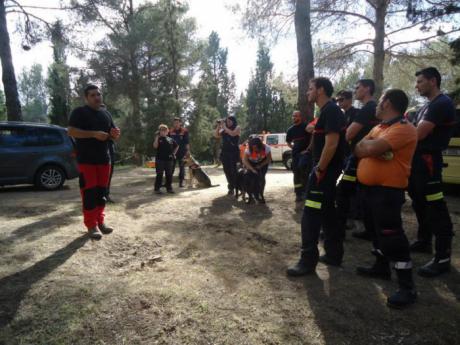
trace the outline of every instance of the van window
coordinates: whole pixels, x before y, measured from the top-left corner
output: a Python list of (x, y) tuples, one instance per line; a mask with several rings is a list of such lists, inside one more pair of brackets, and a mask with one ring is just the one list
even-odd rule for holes
[(39, 130), (40, 134), (40, 138), (41, 144), (42, 146), (46, 146), (59, 145), (63, 143), (63, 137), (59, 131), (58, 130), (43, 128)]
[(277, 145), (278, 143), (278, 136), (272, 135), (274, 136), (267, 136), (266, 140), (266, 144), (269, 145)]

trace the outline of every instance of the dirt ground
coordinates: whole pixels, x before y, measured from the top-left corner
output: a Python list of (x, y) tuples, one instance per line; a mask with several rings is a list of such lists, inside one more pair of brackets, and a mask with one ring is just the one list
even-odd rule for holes
[[(435, 280), (416, 278), (419, 295), (419, 303), (405, 311), (389, 310), (385, 305), (386, 295), (394, 290), (396, 283), (362, 278), (354, 273), (356, 264), (372, 261), (369, 243), (347, 237), (343, 268), (331, 268), (319, 263), (316, 276), (288, 280), (284, 269), (298, 258), (301, 209), (294, 206), (291, 173), (281, 169), (272, 169), (267, 176), (266, 205), (246, 205), (227, 196), (222, 170), (208, 169), (213, 182), (221, 186), (207, 189), (176, 189), (177, 195), (153, 195), (153, 170), (137, 168), (117, 171), (114, 176), (113, 197), (117, 202), (107, 207), (107, 223), (117, 230), (100, 241), (88, 240), (83, 229), (77, 180), (69, 181), (63, 191), (41, 192), (29, 187), (0, 187), (0, 345), (23, 344), (194, 344), (325, 344), (329, 345), (460, 344), (460, 241), (455, 241), (453, 270), (450, 274)], [(457, 232), (460, 216), (460, 199), (454, 192), (447, 199)], [(414, 239), (415, 219), (407, 202), (404, 211), (405, 226), (410, 238)], [(419, 267), (431, 258), (427, 255), (413, 255), (414, 264)]]

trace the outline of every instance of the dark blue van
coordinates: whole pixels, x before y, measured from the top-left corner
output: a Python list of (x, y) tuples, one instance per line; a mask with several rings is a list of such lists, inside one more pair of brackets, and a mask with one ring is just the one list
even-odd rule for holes
[(42, 189), (53, 190), (60, 188), (64, 183), (66, 179), (72, 179), (78, 177), (78, 170), (74, 148), (74, 142), (67, 134), (67, 130), (61, 127), (47, 124), (19, 122), (8, 122), (0, 121), (0, 186), (22, 184), (33, 184)]

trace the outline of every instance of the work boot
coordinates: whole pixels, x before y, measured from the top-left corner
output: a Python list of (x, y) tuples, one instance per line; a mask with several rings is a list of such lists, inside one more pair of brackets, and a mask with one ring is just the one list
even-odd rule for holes
[(356, 238), (364, 240), (371, 241), (373, 240), (373, 235), (370, 233), (366, 231), (354, 231), (356, 232), (352, 232), (352, 236)]
[(164, 193), (160, 190), (154, 190), (154, 193), (160, 195)]
[(372, 254), (376, 256), (376, 260), (374, 264), (370, 267), (366, 267), (358, 266), (356, 269), (357, 274), (363, 276), (374, 278), (378, 278), (386, 280), (391, 280), (391, 271), (389, 263), (383, 255), (374, 250), (373, 250)]
[(426, 253), (431, 254), (432, 252), (432, 244), (429, 242), (418, 240), (416, 241), (410, 245), (410, 250), (411, 252)]
[(184, 188), (184, 183), (182, 179), (180, 182), (179, 180), (179, 188)]
[(318, 261), (327, 265), (334, 266), (341, 266), (341, 262), (342, 261), (338, 260), (328, 257), (326, 254), (324, 255), (319, 256)]
[(167, 193), (174, 194), (175, 194), (174, 190), (173, 189), (169, 189), (168, 188)]
[(297, 263), (296, 265), (292, 266), (287, 269), (287, 275), (293, 277), (297, 277), (311, 274), (315, 273), (315, 267), (312, 265), (307, 263), (306, 259), (301, 258)]
[(417, 293), (415, 289), (408, 289), (400, 288), (392, 295), (387, 298), (387, 306), (391, 308), (400, 309), (402, 309), (410, 305), (415, 303), (417, 299)]
[(94, 228), (89, 228), (88, 231), (89, 237), (95, 240), (100, 240), (102, 238), (102, 234), (100, 230), (96, 227), (92, 227)]
[(395, 293), (387, 299), (387, 306), (394, 308), (401, 309), (415, 303), (417, 298), (417, 294), (415, 288), (412, 273), (412, 268), (408, 268), (402, 269), (397, 266), (401, 264), (406, 267), (411, 267), (412, 263), (409, 261), (407, 262), (399, 262), (395, 263), (395, 270), (397, 275), (399, 288), (396, 293)]
[(103, 234), (109, 234), (113, 232), (113, 228), (109, 227), (108, 228), (105, 224), (101, 224), (97, 227), (99, 227), (99, 229), (102, 233)]
[(234, 190), (233, 189), (229, 189), (227, 195), (231, 196), (234, 195)]
[(419, 268), (417, 272), (420, 276), (429, 278), (438, 276), (442, 274), (450, 271), (450, 258), (443, 259), (439, 260), (440, 259), (433, 258), (432, 260), (423, 266)]

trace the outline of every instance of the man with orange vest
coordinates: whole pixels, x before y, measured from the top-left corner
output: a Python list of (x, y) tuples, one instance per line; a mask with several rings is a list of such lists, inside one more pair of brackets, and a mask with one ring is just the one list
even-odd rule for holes
[(357, 177), (361, 185), (364, 201), (364, 223), (367, 231), (375, 234), (373, 242), (374, 246), (373, 253), (377, 258), (372, 267), (357, 267), (357, 273), (364, 276), (391, 280), (390, 261), (394, 262), (394, 267), (398, 278), (399, 290), (387, 299), (388, 307), (402, 308), (414, 303), (417, 297), (412, 274), (412, 264), (409, 248), (409, 243), (404, 231), (402, 224), (401, 212), (411, 168), (411, 163), (417, 143), (417, 133), (415, 127), (403, 117), (409, 102), (405, 93), (397, 89), (392, 89), (385, 92), (381, 98), (377, 108), (377, 117), (382, 120), (381, 124), (373, 128), (368, 135), (355, 146), (354, 153), (359, 160), (357, 172)]

